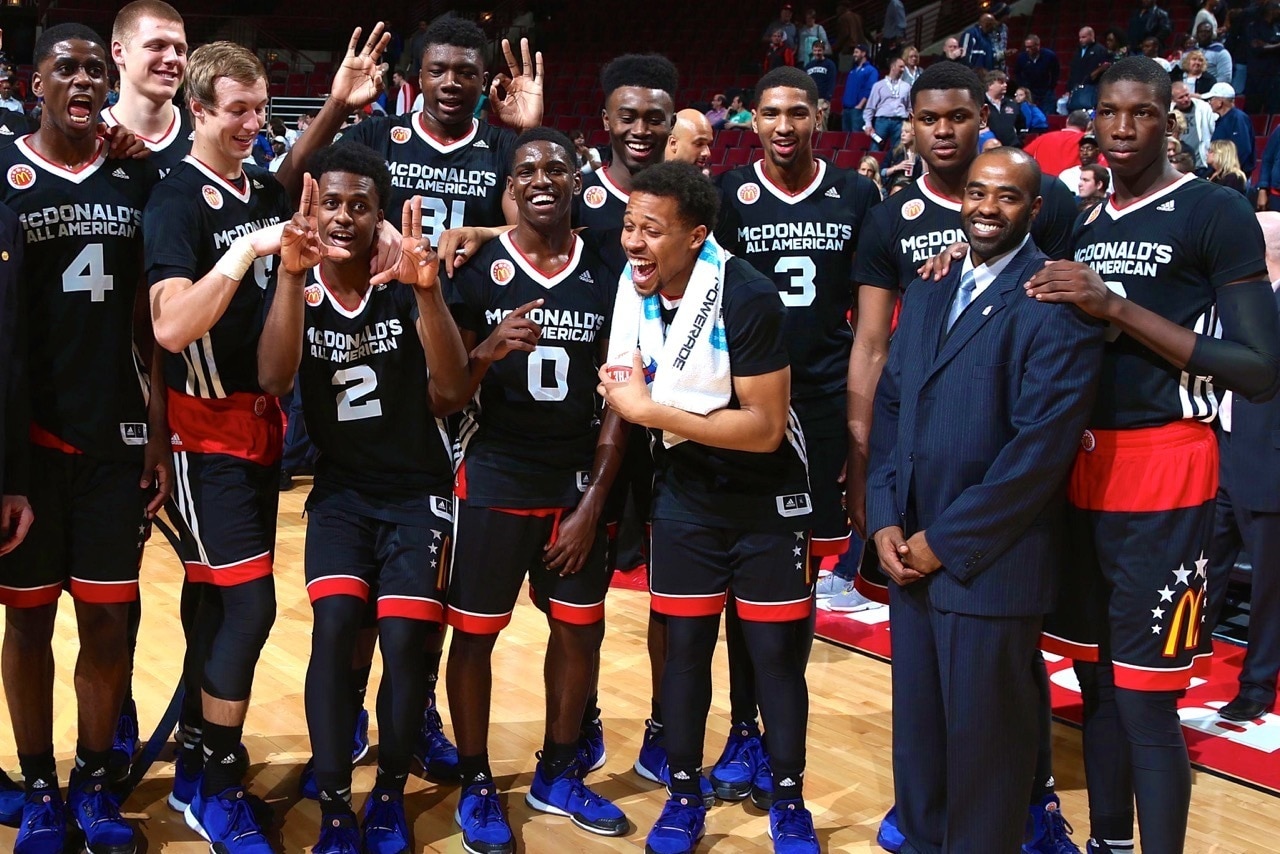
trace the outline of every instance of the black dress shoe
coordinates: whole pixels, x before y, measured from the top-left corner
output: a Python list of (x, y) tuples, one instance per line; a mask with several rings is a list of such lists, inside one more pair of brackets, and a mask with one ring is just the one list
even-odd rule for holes
[(1239, 695), (1219, 710), (1219, 715), (1224, 719), (1237, 722), (1245, 722), (1254, 720), (1271, 711), (1273, 705)]

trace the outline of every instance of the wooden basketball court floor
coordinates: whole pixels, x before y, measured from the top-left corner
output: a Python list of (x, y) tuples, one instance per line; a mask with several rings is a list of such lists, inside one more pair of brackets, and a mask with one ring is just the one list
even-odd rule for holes
[[(631, 772), (649, 709), (649, 673), (645, 644), (646, 594), (614, 589), (608, 603), (608, 626), (602, 658), (601, 700), (609, 755), (605, 767), (588, 778), (592, 786), (625, 809), (634, 827), (628, 836), (609, 840), (582, 832), (563, 819), (539, 814), (523, 804), (542, 737), (542, 658), (545, 647), (545, 621), (525, 600), (495, 650), (494, 699), (490, 753), (520, 851), (536, 854), (643, 850), (645, 835), (661, 808), (663, 793)], [(811, 700), (806, 796), (825, 852), (874, 852), (877, 823), (892, 800), (888, 664), (820, 641), (814, 647), (808, 673)], [(319, 807), (297, 796), (298, 777), (310, 751), (301, 696), (309, 649), (311, 615), (302, 580), (304, 487), (282, 495), (277, 561), (278, 617), (258, 669), (245, 738), (252, 762), (250, 790), (273, 803), (277, 816), (277, 851), (303, 852), (315, 839)], [(181, 570), (163, 538), (156, 534), (148, 547), (143, 569), (144, 616), (134, 685), (146, 739), (167, 705), (180, 672), (183, 643), (177, 612)], [(1280, 801), (1268, 794), (1199, 771), (1195, 775), (1188, 853), (1257, 854), (1280, 851)], [(172, 777), (172, 746), (168, 747), (123, 808), (141, 829), (141, 851), (195, 854), (209, 850), (165, 803)], [(412, 777), (406, 801), (418, 851), (461, 853), (460, 836), (452, 820), (458, 792)], [(76, 712), (70, 672), (77, 646), (72, 610), (63, 602), (54, 642), (58, 662), (54, 733), (64, 785), (73, 753)], [(769, 850), (766, 814), (745, 804), (718, 804), (709, 814), (706, 837), (698, 851), (749, 852)], [(1083, 848), (1088, 828), (1078, 731), (1055, 723), (1056, 774), (1066, 816), (1076, 822), (1076, 842)], [(716, 691), (707, 733), (706, 761), (713, 764), (723, 744), (728, 714), (725, 657), (721, 648), (715, 662)], [(375, 748), (356, 770), (354, 787), (357, 809), (373, 783)], [(0, 764), (12, 771), (16, 766), (6, 712), (0, 711)], [(15, 830), (0, 827), (0, 850), (12, 850)]]

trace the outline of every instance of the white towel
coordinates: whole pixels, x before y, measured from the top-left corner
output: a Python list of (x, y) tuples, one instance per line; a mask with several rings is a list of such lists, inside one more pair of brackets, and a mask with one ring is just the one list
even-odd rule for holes
[[(620, 280), (611, 329), (609, 364), (632, 365), (634, 349), (639, 348), (647, 375), (652, 374), (651, 394), (655, 402), (702, 415), (728, 406), (732, 390), (729, 356), (721, 305), (725, 263), (731, 255), (708, 236), (702, 247), (677, 311), (664, 339), (658, 294), (642, 298), (635, 291), (630, 263), (625, 267)], [(669, 448), (687, 439), (664, 431), (664, 445)]]

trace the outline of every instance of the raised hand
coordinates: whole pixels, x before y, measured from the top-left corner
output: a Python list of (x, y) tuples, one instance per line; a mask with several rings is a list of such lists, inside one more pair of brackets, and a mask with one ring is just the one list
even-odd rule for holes
[(422, 196), (415, 196), (403, 208), (401, 233), (402, 237), (402, 250), (396, 277), (400, 281), (412, 284), (421, 291), (428, 291), (435, 287), (438, 281), (439, 267), (439, 258), (429, 241), (422, 236)]
[(540, 126), (543, 114), (543, 57), (539, 50), (531, 60), (529, 39), (521, 39), (521, 49), (523, 64), (518, 64), (509, 40), (503, 39), (502, 48), (507, 64), (514, 77), (503, 73), (495, 74), (489, 93), (491, 106), (495, 114), (507, 125), (524, 130)]
[(283, 269), (290, 274), (300, 274), (318, 265), (327, 252), (350, 254), (343, 250), (324, 246), (320, 241), (314, 208), (318, 190), (317, 183), (308, 172), (303, 178), (303, 190), (298, 210), (285, 226), (280, 239), (280, 256)]
[(98, 123), (98, 136), (105, 140), (108, 158), (117, 160), (132, 159), (146, 159), (151, 153), (142, 139), (122, 125), (117, 125), (109, 127), (104, 123)]
[(358, 50), (362, 30), (359, 26), (352, 32), (347, 52), (332, 81), (329, 97), (334, 99), (351, 110), (360, 109), (374, 102), (385, 86), (380, 65), (382, 55), (392, 35), (386, 32), (384, 22), (378, 22), (371, 32), (363, 47)]
[(521, 306), (509, 314), (475, 350), (473, 354), (482, 360), (490, 363), (500, 360), (512, 352), (533, 352), (540, 337), (541, 331), (540, 325), (527, 317), (532, 310), (541, 306), (545, 301), (538, 299)]

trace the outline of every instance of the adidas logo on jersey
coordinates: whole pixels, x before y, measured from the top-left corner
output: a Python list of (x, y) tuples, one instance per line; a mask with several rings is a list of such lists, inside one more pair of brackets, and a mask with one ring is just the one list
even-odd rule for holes
[(594, 283), (594, 279), (589, 271), (585, 271), (579, 276), (580, 280), (589, 283)]
[(473, 147), (479, 149), (489, 149), (490, 147), (485, 140), (480, 139), (475, 142)]
[(841, 199), (840, 195), (835, 187), (830, 187), (823, 196), (834, 199)]
[(254, 189), (263, 189), (263, 185), (257, 180), (253, 180), (252, 185)]
[(13, 131), (6, 126), (0, 125), (0, 135), (11, 136), (13, 135)]
[(1164, 212), (1171, 212), (1175, 210), (1175, 200), (1172, 199), (1157, 206), (1156, 210)]
[(118, 167), (111, 173), (113, 177), (128, 180), (129, 176), (122, 168)]

